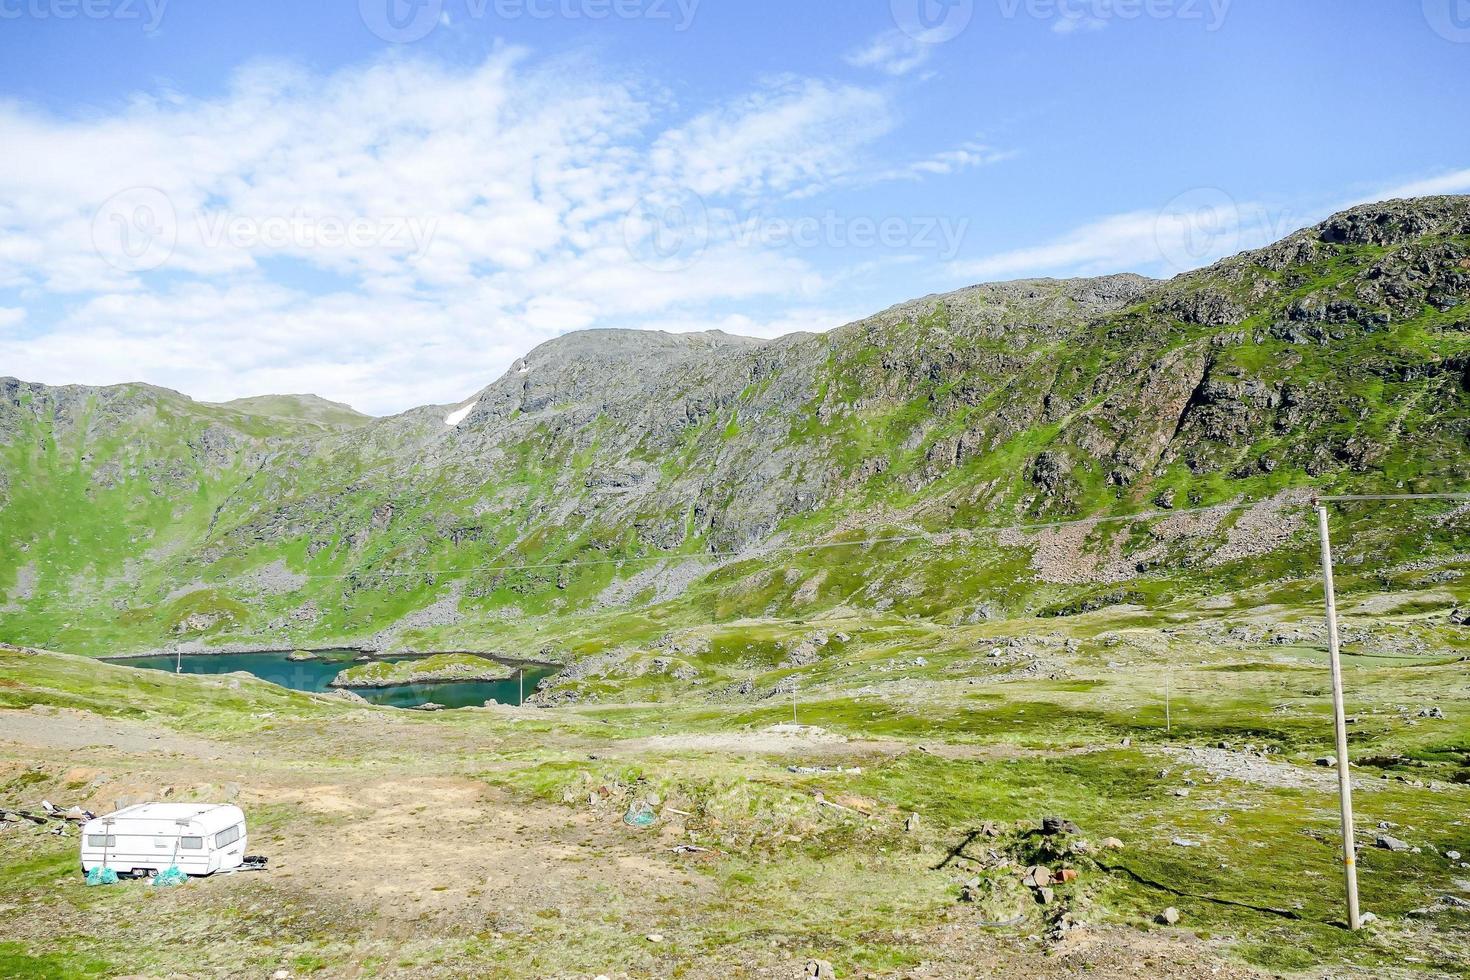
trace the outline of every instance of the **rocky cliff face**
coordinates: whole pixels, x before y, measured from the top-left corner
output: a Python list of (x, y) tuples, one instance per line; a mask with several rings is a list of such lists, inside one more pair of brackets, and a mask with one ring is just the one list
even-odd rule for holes
[[(406, 621), (419, 630), (487, 623), (486, 629), (620, 606), (636, 608), (686, 597), (704, 617), (775, 611), (836, 601), (840, 576), (834, 568), (776, 571), (770, 545), (899, 527), (936, 530), (1245, 499), (1280, 500), (1302, 486), (1437, 488), (1470, 484), (1470, 200), (1435, 198), (1357, 208), (1281, 242), (1165, 283), (1129, 276), (984, 285), (908, 303), (828, 333), (760, 341), (723, 335), (604, 331), (569, 335), (537, 348), (467, 402), (372, 421), (321, 400), (267, 397), (212, 407), (148, 386), (58, 389), (0, 380), (0, 547), (15, 560), (0, 570), (0, 628), (26, 641), (83, 647), (156, 638), (367, 638)], [(902, 554), (840, 558), (889, 591), (843, 601), (899, 602), (927, 594), (926, 610), (998, 603), (1017, 611), (1051, 598), (1046, 555), (1097, 574), (1060, 576), (1072, 584), (1142, 577), (1213, 552), (1240, 560), (1291, 544), (1279, 521), (1261, 520), (1257, 529), (1157, 530), (1141, 545), (1089, 539), (1065, 546), (1025, 537), (1005, 547), (1035, 588), (970, 579), (939, 588), (898, 569)], [(290, 590), (261, 588), (269, 567), (296, 577)], [(751, 559), (731, 572), (731, 554)]]

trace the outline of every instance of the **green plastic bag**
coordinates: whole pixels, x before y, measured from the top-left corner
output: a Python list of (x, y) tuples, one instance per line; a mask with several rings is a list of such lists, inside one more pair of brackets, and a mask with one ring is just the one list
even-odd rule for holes
[(188, 876), (176, 866), (171, 866), (155, 876), (153, 886), (157, 888), (178, 886), (188, 882)]
[(86, 873), (86, 886), (115, 885), (119, 880), (116, 872), (110, 868), (104, 866), (102, 867), (94, 868)]
[(652, 826), (657, 821), (657, 814), (646, 804), (634, 803), (625, 814), (623, 819), (625, 824), (638, 828), (646, 828)]

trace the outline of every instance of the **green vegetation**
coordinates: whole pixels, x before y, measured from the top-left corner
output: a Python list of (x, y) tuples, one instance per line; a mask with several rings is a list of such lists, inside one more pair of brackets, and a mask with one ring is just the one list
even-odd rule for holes
[(445, 654), (414, 660), (362, 664), (345, 669), (331, 682), (334, 688), (365, 688), (388, 687), (419, 683), (504, 680), (516, 676), (517, 670), (486, 658), (467, 654)]

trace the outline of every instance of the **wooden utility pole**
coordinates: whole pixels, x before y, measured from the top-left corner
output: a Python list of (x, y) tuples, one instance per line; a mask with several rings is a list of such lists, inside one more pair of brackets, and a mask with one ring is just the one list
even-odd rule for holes
[(1327, 508), (1320, 499), (1313, 502), (1317, 513), (1321, 544), (1328, 643), (1331, 675), (1343, 846), (1343, 856), (1349, 929), (1357, 931), (1361, 926), (1358, 896), (1351, 782), (1350, 778), (1343, 688), (1332, 554)]
[(1166, 734), (1170, 734), (1172, 730), (1171, 699), (1172, 675), (1172, 664), (1166, 664), (1165, 690)]

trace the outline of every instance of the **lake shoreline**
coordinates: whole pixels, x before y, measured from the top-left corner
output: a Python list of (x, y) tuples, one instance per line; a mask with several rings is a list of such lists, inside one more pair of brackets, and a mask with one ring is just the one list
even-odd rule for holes
[[(440, 656), (475, 656), (516, 668), (556, 670), (564, 669), (565, 664), (528, 658), (520, 658), (490, 652), (463, 650), (431, 651), (408, 650), (385, 653), (347, 645), (324, 647), (264, 647), (257, 645), (238, 648), (230, 647), (190, 650), (156, 650), (148, 652), (104, 655), (91, 658), (101, 662), (116, 662), (164, 657), (237, 656), (275, 656), (303, 652), (315, 655), (344, 651), (355, 653), (354, 662), (389, 662), (419, 660)], [(319, 662), (330, 658), (318, 656), (299, 662)]]

